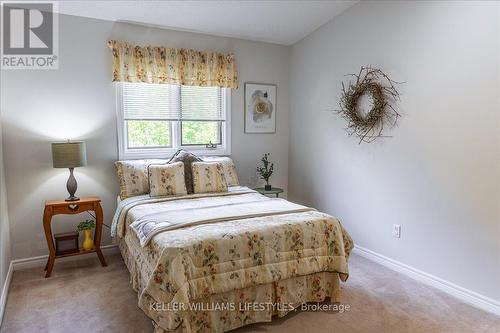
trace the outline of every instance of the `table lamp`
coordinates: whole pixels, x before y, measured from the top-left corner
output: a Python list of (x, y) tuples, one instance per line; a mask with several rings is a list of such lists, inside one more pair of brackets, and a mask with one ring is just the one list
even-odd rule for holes
[(74, 168), (84, 166), (87, 164), (86, 155), (86, 144), (82, 141), (69, 141), (65, 142), (55, 142), (51, 144), (52, 148), (52, 152), (53, 168), (69, 168), (70, 175), (66, 185), (69, 195), (64, 201), (76, 201), (80, 199), (74, 195), (77, 189), (77, 182), (73, 174)]

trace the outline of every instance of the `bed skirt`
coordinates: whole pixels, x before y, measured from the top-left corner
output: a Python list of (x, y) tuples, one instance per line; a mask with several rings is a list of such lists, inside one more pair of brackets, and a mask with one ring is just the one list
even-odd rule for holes
[[(323, 272), (303, 276), (299, 276), (288, 279), (213, 295), (195, 300), (183, 312), (183, 319), (174, 331), (168, 330), (158, 326), (154, 318), (152, 318), (155, 333), (175, 332), (180, 333), (209, 332), (224, 332), (254, 323), (265, 322), (270, 322), (273, 316), (282, 317), (300, 307), (300, 305), (309, 302), (322, 302), (329, 298), (332, 303), (340, 303), (340, 281), (339, 274), (334, 272)], [(140, 296), (150, 279), (154, 268), (150, 266), (153, 258), (147, 258), (147, 254), (132, 237), (126, 236), (118, 241), (118, 243), (124, 261), (130, 273), (130, 280), (133, 288)], [(157, 311), (171, 311), (176, 309), (166, 309), (162, 307), (158, 307)]]

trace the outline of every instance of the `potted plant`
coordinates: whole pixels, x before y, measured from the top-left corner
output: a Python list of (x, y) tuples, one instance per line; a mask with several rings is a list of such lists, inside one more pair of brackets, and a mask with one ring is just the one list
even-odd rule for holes
[(265, 153), (261, 159), (262, 165), (257, 167), (257, 170), (260, 175), (260, 178), (266, 181), (265, 190), (269, 192), (272, 188), (272, 187), (269, 183), (269, 178), (272, 176), (274, 168), (274, 164), (270, 162), (269, 162), (268, 158), (270, 155), (270, 153)]
[(82, 247), (84, 251), (88, 251), (93, 249), (94, 248), (94, 244), (93, 240), (91, 236), (91, 231), (95, 226), (95, 222), (92, 220), (86, 220), (81, 222), (80, 222), (77, 227), (78, 232), (79, 231), (84, 231), (84, 234), (85, 238), (82, 244)]

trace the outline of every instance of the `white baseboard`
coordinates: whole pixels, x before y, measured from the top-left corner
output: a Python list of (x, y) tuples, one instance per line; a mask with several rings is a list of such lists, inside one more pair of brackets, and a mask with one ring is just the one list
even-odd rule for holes
[[(12, 260), (11, 264), (12, 264), (14, 271), (20, 270), (37, 267), (44, 267), (47, 261), (48, 255), (39, 256), (35, 257), (27, 258)], [(57, 259), (56, 262), (67, 261), (86, 259), (93, 257), (97, 257), (95, 253), (89, 253), (83, 255), (66, 257)], [(113, 254), (119, 252), (117, 245), (105, 245), (101, 247), (103, 254)]]
[(9, 265), (9, 267), (4, 284), (2, 290), (0, 297), (0, 327), (2, 322), (7, 300), (8, 293), (12, 276), (13, 272), (13, 266), (12, 261)]
[(436, 288), (465, 302), (473, 306), (500, 316), (500, 302), (445, 280), (427, 273), (420, 270), (367, 249), (360, 246), (356, 245), (353, 252), (367, 259), (375, 262), (395, 271), (403, 274), (420, 282)]

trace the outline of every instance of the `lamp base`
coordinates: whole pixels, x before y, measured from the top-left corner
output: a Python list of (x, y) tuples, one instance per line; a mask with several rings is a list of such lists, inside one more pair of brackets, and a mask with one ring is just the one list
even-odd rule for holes
[(73, 174), (73, 168), (69, 168), (70, 174), (70, 175), (66, 184), (69, 195), (70, 196), (66, 198), (65, 201), (78, 201), (79, 199), (79, 197), (75, 196), (75, 193), (77, 189), (77, 182)]

